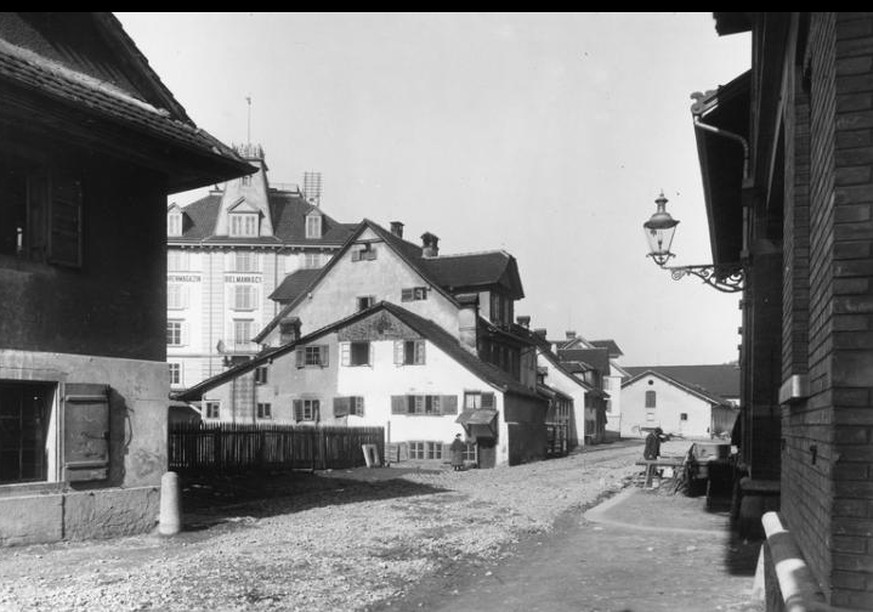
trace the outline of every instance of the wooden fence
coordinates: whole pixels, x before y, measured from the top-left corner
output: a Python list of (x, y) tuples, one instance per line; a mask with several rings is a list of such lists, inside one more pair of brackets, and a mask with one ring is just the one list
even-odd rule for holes
[(367, 444), (377, 445), (377, 457), (384, 457), (384, 429), (380, 427), (368, 427), (269, 425), (265, 426), (224, 423), (171, 423), (169, 427), (168, 453), (170, 470), (178, 472), (216, 471), (235, 472), (258, 468), (307, 469), (334, 469), (364, 466), (366, 459), (361, 446)]

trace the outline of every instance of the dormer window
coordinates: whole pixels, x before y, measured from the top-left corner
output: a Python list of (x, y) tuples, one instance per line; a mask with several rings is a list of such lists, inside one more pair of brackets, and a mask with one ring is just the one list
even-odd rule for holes
[(305, 229), (305, 235), (306, 239), (320, 239), (322, 236), (322, 215), (316, 211), (314, 211), (306, 216)]
[(179, 211), (169, 212), (167, 216), (167, 235), (170, 236), (177, 237), (182, 235), (183, 221), (182, 213)]
[(255, 213), (230, 213), (230, 236), (235, 237), (258, 237), (258, 215)]

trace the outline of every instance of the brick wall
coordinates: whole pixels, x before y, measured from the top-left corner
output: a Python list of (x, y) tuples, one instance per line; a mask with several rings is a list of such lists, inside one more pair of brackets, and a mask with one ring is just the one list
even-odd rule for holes
[[(807, 90), (793, 89), (798, 94), (793, 105), (793, 153), (785, 164), (793, 193), (786, 210), (786, 253), (791, 262), (790, 278), (786, 277), (784, 305), (792, 310), (783, 330), (783, 376), (803, 371), (803, 343), (808, 340), (807, 360), (811, 397), (804, 403), (783, 408), (782, 512), (831, 604), (855, 609), (873, 609), (873, 484), (870, 479), (873, 475), (873, 314), (873, 136), (873, 13), (812, 13), (804, 65), (808, 77)], [(808, 205), (809, 264), (807, 280), (809, 291), (807, 339), (803, 338), (803, 216)], [(809, 115), (809, 145), (806, 157), (804, 115)], [(809, 159), (808, 187), (802, 166)]]

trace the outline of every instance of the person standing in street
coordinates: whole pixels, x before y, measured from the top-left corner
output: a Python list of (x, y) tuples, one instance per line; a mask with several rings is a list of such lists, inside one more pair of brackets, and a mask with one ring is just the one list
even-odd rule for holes
[(466, 446), (461, 439), (461, 434), (456, 434), (455, 438), (450, 446), (451, 456), (451, 464), (454, 471), (459, 471), (463, 468), (464, 462), (464, 451), (466, 450)]
[(645, 440), (644, 453), (644, 459), (649, 460), (657, 460), (660, 456), (660, 446), (662, 441), (669, 439), (663, 434), (663, 430), (659, 427), (657, 427), (648, 434)]

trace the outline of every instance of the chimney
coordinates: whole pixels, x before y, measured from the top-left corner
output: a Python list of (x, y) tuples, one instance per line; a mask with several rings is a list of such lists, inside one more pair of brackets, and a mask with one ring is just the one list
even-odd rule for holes
[(477, 329), (479, 301), (478, 294), (461, 294), (455, 297), (460, 305), (459, 316), (459, 339), (461, 346), (475, 355), (478, 355)]
[(526, 315), (518, 316), (516, 320), (518, 324), (526, 329), (529, 329), (531, 317)]
[(403, 233), (404, 223), (397, 221), (392, 221), (390, 224), (390, 230), (392, 234), (400, 238), (403, 238)]
[(545, 340), (547, 335), (547, 329), (543, 328), (533, 329), (533, 335), (541, 339)]
[(316, 206), (320, 206), (320, 202), (322, 193), (322, 177), (320, 172), (304, 172), (303, 183), (303, 194), (305, 199)]
[(574, 331), (570, 330), (566, 331), (566, 339), (568, 340), (572, 340), (576, 338), (576, 332)]
[(435, 235), (429, 232), (425, 232), (421, 237), (422, 241), (423, 257), (434, 257), (438, 256), (439, 250), (438, 246), (439, 238)]
[(280, 344), (283, 345), (295, 342), (300, 338), (301, 322), (298, 317), (290, 317), (280, 321)]

